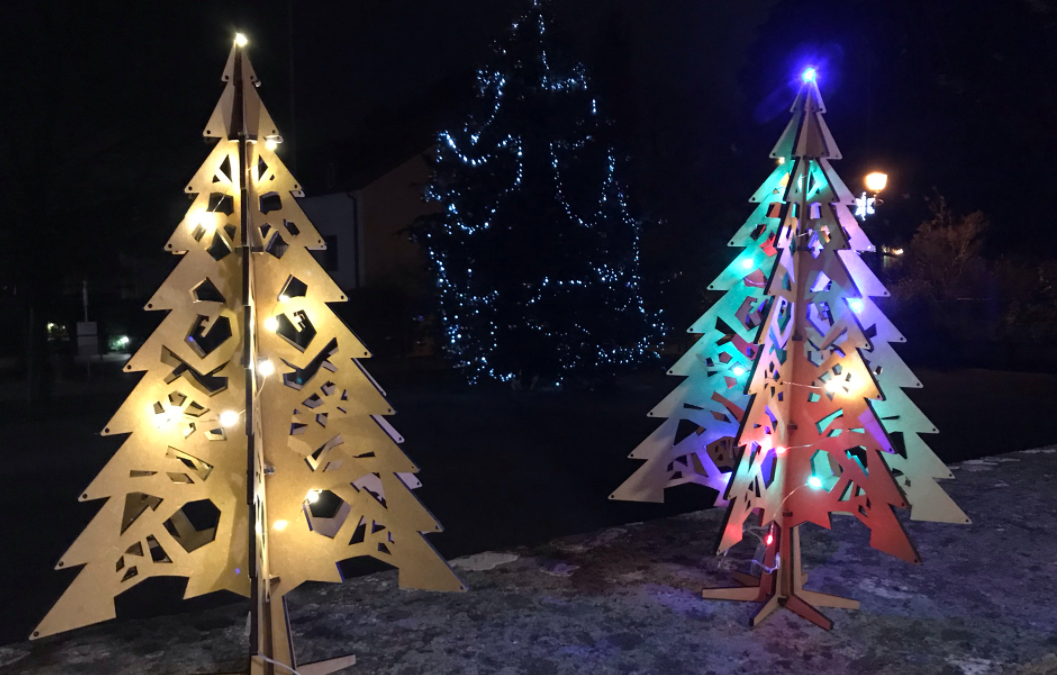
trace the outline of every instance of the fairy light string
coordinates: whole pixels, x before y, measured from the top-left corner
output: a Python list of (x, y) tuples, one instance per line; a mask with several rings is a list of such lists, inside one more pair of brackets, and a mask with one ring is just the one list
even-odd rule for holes
[(476, 71), (476, 102), (462, 124), (439, 133), (434, 174), (424, 197), (441, 208), (415, 225), (412, 234), (425, 250), (433, 277), (443, 348), (471, 383), (487, 379), (509, 382), (531, 376), (559, 384), (570, 378), (608, 378), (652, 358), (662, 333), (661, 314), (645, 307), (641, 270), (642, 223), (631, 215), (626, 190), (619, 178), (621, 158), (604, 140), (607, 125), (581, 63), (563, 68), (548, 42), (547, 2), (537, 0), (513, 25), (506, 40), (493, 45), (491, 64)]

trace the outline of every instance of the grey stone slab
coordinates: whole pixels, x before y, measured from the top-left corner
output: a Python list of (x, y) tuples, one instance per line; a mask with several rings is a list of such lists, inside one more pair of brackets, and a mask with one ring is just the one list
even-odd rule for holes
[[(1057, 453), (1047, 448), (954, 465), (955, 480), (943, 485), (975, 522), (970, 526), (909, 522), (907, 526), (925, 561), (912, 566), (868, 548), (868, 532), (853, 517), (835, 517), (832, 531), (806, 525), (802, 536), (808, 587), (861, 600), (861, 611), (827, 610), (837, 625), (828, 634), (787, 612), (779, 612), (756, 630), (746, 627), (754, 605), (701, 600), (700, 588), (728, 584), (727, 571), (746, 568), (753, 551), (753, 533), (725, 559), (711, 554), (722, 511), (709, 510), (568, 537), (537, 546), (480, 554), (454, 561), (472, 589), (468, 594), (441, 594), (397, 589), (394, 571), (351, 579), (341, 585), (309, 585), (290, 594), (289, 606), (300, 657), (306, 662), (354, 652), (359, 662), (347, 673), (522, 675), (696, 673), (704, 675), (798, 673), (904, 675), (1041, 675), (1057, 673)], [(113, 622), (34, 642), (0, 646), (0, 672), (33, 675), (210, 673), (239, 670), (245, 654), (245, 606), (231, 606), (203, 613)]]

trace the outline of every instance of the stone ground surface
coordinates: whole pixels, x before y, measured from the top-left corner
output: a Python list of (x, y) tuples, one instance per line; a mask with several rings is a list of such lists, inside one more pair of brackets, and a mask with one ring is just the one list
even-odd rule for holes
[[(540, 544), (566, 536), (696, 511), (713, 499), (707, 488), (686, 484), (666, 492), (664, 504), (617, 502), (606, 498), (640, 464), (626, 455), (655, 429), (659, 421), (646, 415), (680, 381), (652, 366), (621, 380), (617, 386), (591, 391), (577, 389), (518, 392), (497, 385), (471, 388), (439, 364), (371, 359), (369, 370), (386, 388), (398, 414), (390, 419), (406, 439), (403, 449), (421, 469), (418, 496), (446, 529), (429, 539), (446, 558)], [(77, 570), (55, 571), (55, 564), (102, 506), (103, 500), (81, 503), (76, 499), (126, 439), (98, 434), (140, 378), (116, 372), (89, 382), (66, 381), (46, 409), (31, 411), (17, 405), (18, 382), (0, 382), (2, 457), (0, 467), (0, 549), (0, 646), (23, 641), (71, 582)], [(1010, 420), (1046, 420), (1057, 407), (1057, 374), (994, 371), (975, 369), (933, 370), (924, 368), (915, 371), (925, 386), (907, 392), (941, 431), (927, 440), (939, 457), (949, 463), (1047, 445), (1057, 441), (1049, 424), (1019, 424), (1011, 435)], [(182, 601), (185, 579), (163, 577), (144, 581), (117, 597), (117, 616), (131, 619), (178, 613), (196, 613), (238, 600), (218, 594)], [(347, 579), (365, 572), (359, 559), (342, 565)], [(976, 494), (962, 500), (965, 510), (975, 510)]]
[[(746, 625), (755, 605), (701, 600), (700, 588), (727, 584), (727, 570), (745, 568), (754, 550), (753, 535), (727, 558), (713, 557), (711, 547), (723, 512), (714, 509), (563, 538), (542, 545), (473, 555), (454, 561), (472, 590), (464, 595), (396, 590), (396, 572), (377, 573), (334, 585), (303, 587), (289, 596), (292, 626), (302, 662), (355, 653), (359, 663), (346, 673), (519, 675), (697, 673), (712, 675), (766, 673), (925, 675), (1043, 675), (1057, 673), (1057, 501), (1057, 448), (1042, 448), (955, 464), (956, 480), (943, 484), (974, 521), (970, 526), (910, 522), (907, 527), (925, 562), (915, 567), (868, 548), (868, 532), (852, 517), (836, 517), (833, 530), (803, 527), (804, 567), (811, 573), (808, 587), (860, 599), (861, 611), (827, 610), (837, 625), (832, 632), (823, 631), (783, 610), (752, 631)], [(232, 605), (194, 614), (112, 622), (39, 641), (0, 646), (0, 673), (54, 674), (161, 675), (237, 671), (243, 664), (245, 605)]]

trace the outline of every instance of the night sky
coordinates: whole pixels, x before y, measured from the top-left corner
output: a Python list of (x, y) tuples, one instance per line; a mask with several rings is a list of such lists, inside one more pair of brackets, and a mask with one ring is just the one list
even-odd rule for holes
[[(663, 269), (706, 268), (711, 275), (729, 254), (719, 246), (750, 212), (745, 200), (770, 170), (767, 154), (785, 123), (801, 66), (817, 65), (830, 126), (845, 157), (836, 168), (854, 192), (869, 169), (891, 174), (882, 214), (872, 224), (887, 238), (909, 235), (925, 215), (924, 198), (936, 188), (959, 211), (982, 209), (992, 218), (987, 252), (1039, 254), (1053, 192), (1052, 158), (1057, 154), (1057, 94), (1050, 84), (1057, 69), (1057, 3), (1052, 0), (929, 1), (759, 0), (708, 2), (697, 0), (568, 0), (560, 4), (554, 37), (569, 54), (586, 62), (603, 111), (615, 120), (620, 149), (634, 158), (628, 181), (641, 211), (655, 221), (647, 254)], [(11, 3), (6, 14), (2, 157), (5, 186), (26, 203), (14, 213), (52, 223), (58, 242), (81, 229), (106, 228), (125, 250), (162, 259), (161, 246), (185, 206), (180, 187), (207, 154), (199, 133), (220, 91), (219, 77), (235, 30), (247, 33), (264, 98), (289, 142), (284, 148), (310, 192), (324, 162), (336, 160), (346, 175), (423, 151), (442, 125), (454, 123), (471, 92), (472, 75), (491, 40), (502, 35), (523, 0), (462, 0), (453, 3), (375, 0), (352, 3), (256, 2), (162, 3)]]

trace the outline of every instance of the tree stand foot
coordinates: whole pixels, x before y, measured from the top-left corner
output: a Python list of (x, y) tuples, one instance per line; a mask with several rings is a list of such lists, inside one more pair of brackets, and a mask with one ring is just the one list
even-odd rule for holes
[(759, 577), (736, 571), (732, 575), (741, 587), (704, 589), (701, 596), (705, 599), (759, 602), (761, 606), (750, 621), (750, 625), (754, 627), (760, 624), (778, 608), (782, 606), (825, 630), (831, 630), (833, 622), (819, 611), (817, 607), (829, 607), (845, 609), (859, 609), (859, 602), (855, 600), (804, 589), (803, 588), (807, 575), (801, 570), (799, 532), (798, 526), (791, 529), (786, 556), (788, 562), (782, 567), (779, 552), (781, 544), (779, 529), (776, 524), (772, 529), (773, 538), (765, 553), (764, 564), (768, 565)]
[(356, 661), (355, 655), (350, 655), (307, 664), (299, 664), (292, 669), (288, 666), (275, 661), (267, 661), (258, 655), (251, 658), (250, 675), (255, 675), (269, 673), (276, 675), (288, 675), (295, 672), (300, 675), (330, 675), (354, 665)]

